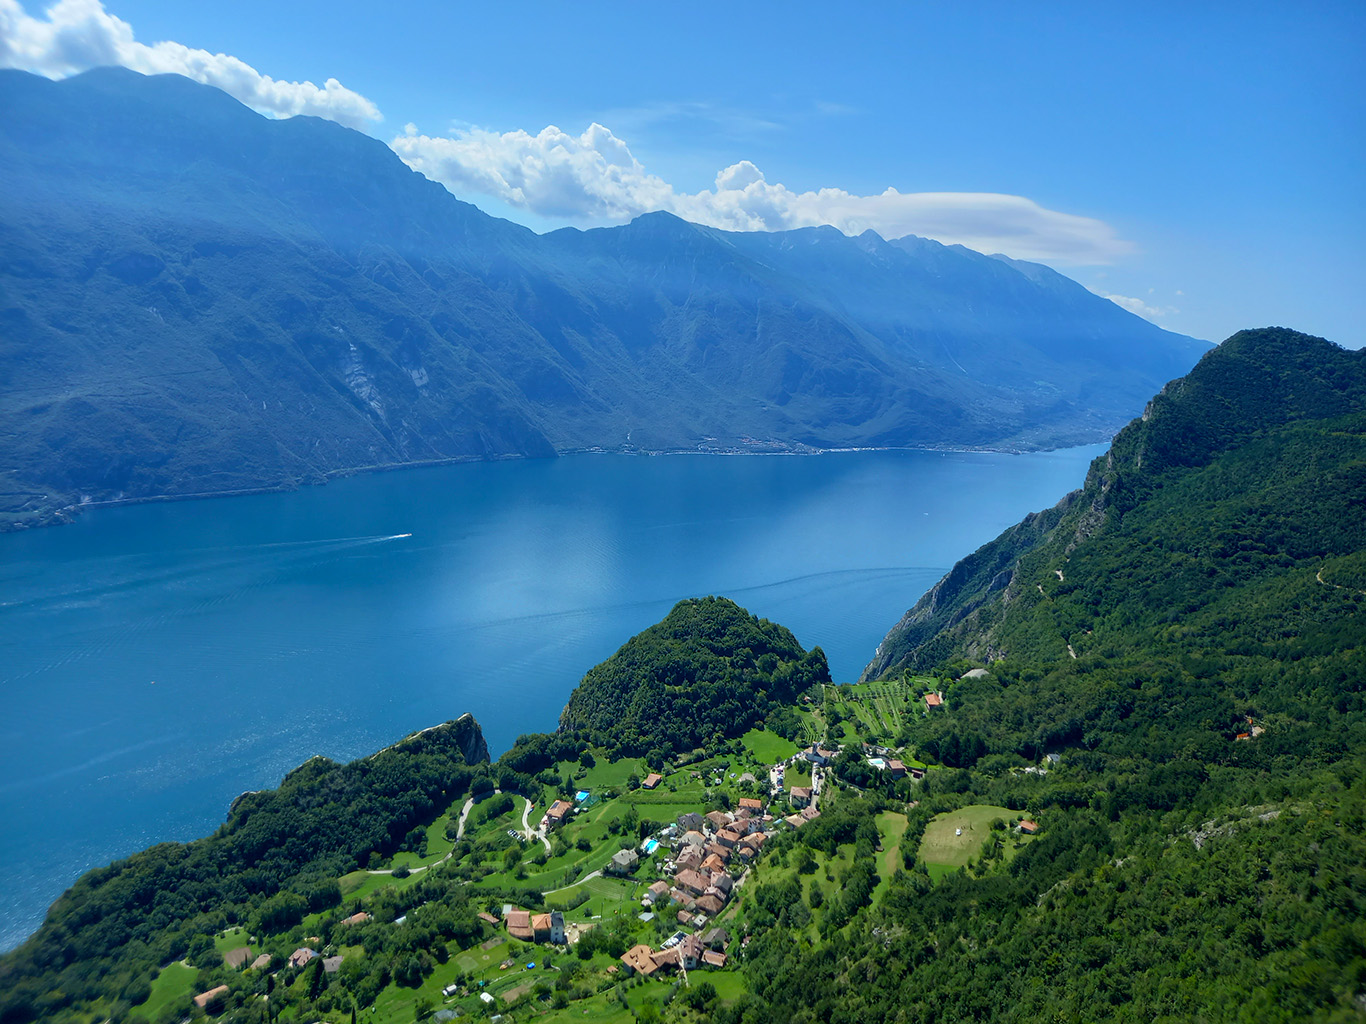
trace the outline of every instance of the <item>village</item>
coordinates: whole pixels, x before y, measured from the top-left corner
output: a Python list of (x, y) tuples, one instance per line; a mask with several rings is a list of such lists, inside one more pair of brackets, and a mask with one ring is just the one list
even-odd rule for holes
[[(861, 797), (871, 780), (899, 795), (877, 817), (884, 874), (897, 869), (900, 839), (917, 784), (931, 768), (891, 742), (900, 716), (943, 714), (944, 695), (917, 682), (827, 688), (825, 704), (802, 707), (803, 745), (761, 728), (655, 771), (639, 758), (612, 759), (590, 749), (539, 774), (540, 799), (492, 788), (463, 797), (391, 858), (340, 878), (343, 903), (335, 910), (306, 915), (302, 923), (267, 943), (233, 928), (214, 940), (226, 967), (249, 978), (275, 978), (275, 999), (308, 991), (325, 1006), (329, 994), (355, 989), (362, 973), (383, 979), (368, 1013), (374, 1021), (421, 1019), (452, 1020), (474, 1012), (507, 1020), (573, 1007), (607, 1020), (698, 984), (688, 972), (703, 972), (723, 1000), (737, 997), (745, 984), (735, 962), (753, 936), (755, 905), (743, 897), (762, 869), (766, 884), (793, 874), (795, 864), (812, 862), (794, 834), (822, 817), (822, 807)], [(969, 861), (1006, 816), (1012, 820), (1010, 854), (1038, 828), (1006, 808), (979, 806), (936, 817), (920, 846), (933, 879)], [(467, 894), (476, 918), (474, 933), (456, 943), (415, 946), (402, 971), (377, 976), (372, 950), (428, 930), (450, 885)], [(849, 846), (835, 856), (815, 855), (822, 874), (804, 884), (813, 903), (837, 898), (840, 879), (853, 865)], [(243, 997), (230, 980), (184, 994), (211, 1016)], [(175, 971), (161, 979), (168, 993)]]

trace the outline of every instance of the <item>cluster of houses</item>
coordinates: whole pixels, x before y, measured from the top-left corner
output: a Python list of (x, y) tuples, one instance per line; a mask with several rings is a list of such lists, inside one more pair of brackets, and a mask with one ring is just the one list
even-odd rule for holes
[(717, 927), (704, 932), (687, 934), (677, 933), (664, 943), (661, 949), (655, 950), (644, 944), (636, 944), (619, 958), (627, 975), (639, 974), (648, 977), (661, 970), (679, 968), (685, 971), (703, 967), (723, 968), (729, 960), (725, 951), (731, 941), (729, 933), (725, 929)]

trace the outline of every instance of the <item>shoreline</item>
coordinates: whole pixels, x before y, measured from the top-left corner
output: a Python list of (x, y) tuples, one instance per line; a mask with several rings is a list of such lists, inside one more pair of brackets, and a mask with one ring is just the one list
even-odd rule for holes
[(755, 442), (755, 446), (737, 446), (646, 449), (630, 445), (615, 447), (592, 446), (560, 449), (550, 456), (534, 456), (515, 453), (485, 457), (455, 456), (449, 458), (379, 464), (333, 469), (313, 478), (225, 490), (154, 494), (80, 501), (51, 509), (29, 521), (0, 522), (0, 535), (71, 524), (87, 510), (117, 508), (145, 504), (183, 502), (290, 492), (309, 486), (325, 486), (330, 480), (366, 475), (463, 465), (600, 455), (647, 457), (803, 457), (876, 452), (918, 452), (950, 454), (992, 454), (1015, 455), (1038, 454), (1110, 443), (1113, 435), (1099, 439), (1036, 446), (1018, 445), (991, 445), (969, 446), (944, 444), (819, 447), (789, 442)]

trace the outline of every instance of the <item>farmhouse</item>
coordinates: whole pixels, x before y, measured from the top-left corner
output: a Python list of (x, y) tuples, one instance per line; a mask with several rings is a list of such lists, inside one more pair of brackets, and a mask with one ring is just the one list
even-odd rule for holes
[(547, 811), (544, 820), (547, 827), (557, 827), (563, 824), (573, 809), (573, 804), (563, 800), (555, 800)]
[(662, 781), (662, 776), (657, 773), (651, 773), (646, 776), (642, 783), (642, 788), (649, 790), (655, 789)]
[(531, 923), (531, 915), (529, 911), (523, 910), (511, 910), (506, 913), (505, 920), (509, 936), (524, 941), (531, 942), (535, 940), (534, 933)]

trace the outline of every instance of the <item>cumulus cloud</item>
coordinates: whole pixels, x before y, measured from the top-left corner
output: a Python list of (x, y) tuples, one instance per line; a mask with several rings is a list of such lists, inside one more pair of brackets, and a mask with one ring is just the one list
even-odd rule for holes
[(281, 117), (306, 114), (324, 117), (357, 129), (382, 119), (376, 104), (331, 78), (320, 87), (310, 82), (278, 81), (262, 74), (238, 58), (166, 41), (149, 45), (136, 41), (131, 25), (106, 11), (101, 0), (61, 0), (46, 10), (44, 18), (31, 17), (17, 0), (0, 0), (0, 66), (32, 71), (54, 79), (64, 77), (98, 66), (118, 65), (146, 74), (175, 73), (221, 89), (254, 109)]
[(713, 188), (694, 193), (680, 192), (660, 177), (647, 172), (625, 142), (597, 122), (577, 137), (551, 125), (535, 135), (522, 130), (500, 133), (479, 129), (460, 130), (447, 136), (427, 136), (411, 125), (390, 144), (409, 165), (460, 195), (478, 193), (538, 215), (583, 224), (625, 221), (642, 213), (665, 210), (691, 221), (731, 230), (778, 230), (830, 224), (851, 235), (872, 228), (887, 239), (914, 234), (990, 253), (1075, 264), (1104, 264), (1133, 249), (1101, 220), (1050, 210), (1022, 196), (992, 193), (902, 193), (891, 187), (876, 195), (859, 195), (835, 188), (799, 192), (769, 181), (756, 165), (745, 160), (719, 171)]

